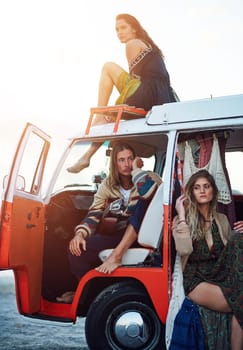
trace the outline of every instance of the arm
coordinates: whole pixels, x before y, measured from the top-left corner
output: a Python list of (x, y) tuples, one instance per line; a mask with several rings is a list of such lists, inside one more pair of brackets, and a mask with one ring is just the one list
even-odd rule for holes
[(139, 53), (147, 47), (144, 42), (139, 39), (131, 39), (133, 40), (129, 40), (126, 44), (126, 55), (129, 66), (131, 62), (131, 61), (137, 57)]
[(189, 226), (184, 221), (180, 221), (178, 216), (176, 216), (173, 221), (172, 231), (175, 242), (176, 251), (178, 252), (180, 256), (186, 256), (191, 254), (193, 250), (192, 241), (190, 234)]
[(100, 186), (97, 192), (94, 197), (94, 200), (91, 206), (87, 215), (80, 224), (75, 227), (74, 231), (74, 235), (73, 239), (69, 242), (69, 249), (72, 254), (78, 256), (81, 254), (81, 248), (86, 251), (86, 238), (94, 233), (102, 217), (108, 199), (111, 194), (109, 191), (106, 180), (104, 180)]
[(137, 189), (137, 190), (139, 194), (142, 199), (151, 199), (158, 187), (162, 182), (162, 181), (159, 175), (153, 172), (143, 170), (140, 168), (144, 165), (141, 159), (142, 158), (136, 157), (133, 162), (132, 180)]
[(178, 214), (179, 215), (175, 217), (173, 221), (173, 225), (172, 229), (173, 235), (175, 242), (176, 250), (181, 256), (190, 255), (193, 250), (192, 241), (189, 227), (186, 222), (185, 217), (185, 211), (184, 202), (186, 199), (185, 195), (181, 195), (183, 196), (178, 197), (176, 201), (176, 210)]
[(82, 229), (86, 232), (86, 236), (94, 234), (101, 219), (103, 214), (103, 212), (106, 207), (108, 199), (111, 198), (111, 191), (110, 191), (106, 180), (104, 180), (101, 184), (96, 194), (95, 194), (93, 202), (86, 216), (79, 225), (76, 226), (74, 231), (75, 233), (79, 230)]

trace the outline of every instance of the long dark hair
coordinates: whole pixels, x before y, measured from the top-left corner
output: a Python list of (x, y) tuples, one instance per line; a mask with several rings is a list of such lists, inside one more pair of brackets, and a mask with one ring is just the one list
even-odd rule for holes
[(117, 164), (117, 157), (118, 153), (124, 150), (129, 150), (133, 153), (134, 159), (135, 157), (135, 152), (133, 148), (127, 143), (121, 142), (117, 142), (113, 147), (111, 153), (110, 165), (109, 178), (109, 183), (111, 187), (116, 186), (120, 186), (120, 179)]
[(209, 214), (211, 219), (213, 219), (215, 215), (217, 206), (218, 190), (214, 178), (208, 171), (203, 169), (193, 174), (188, 181), (185, 187), (185, 194), (188, 200), (186, 211), (186, 220), (190, 228), (190, 231), (192, 235), (192, 238), (197, 240), (202, 238), (206, 235), (205, 224), (205, 219), (201, 213), (199, 209), (198, 203), (197, 203), (193, 193), (193, 188), (196, 181), (200, 178), (205, 178), (209, 182), (213, 189), (213, 196), (212, 200), (209, 204)]
[(164, 57), (164, 56), (161, 50), (154, 42), (145, 30), (141, 25), (139, 21), (133, 16), (128, 14), (120, 14), (116, 16), (116, 20), (120, 20), (122, 19), (133, 28), (136, 32), (136, 37), (146, 43), (151, 45), (155, 50), (156, 51), (160, 54), (163, 59)]

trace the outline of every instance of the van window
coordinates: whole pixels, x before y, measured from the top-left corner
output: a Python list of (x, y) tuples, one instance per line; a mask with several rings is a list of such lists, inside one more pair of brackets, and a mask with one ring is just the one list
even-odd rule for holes
[[(26, 145), (25, 146), (25, 150), (22, 157), (20, 166), (19, 171), (20, 176), (17, 182), (17, 190), (23, 190), (29, 193), (36, 193), (39, 191), (41, 174), (41, 163), (44, 159), (41, 156), (45, 146), (45, 140), (40, 137), (36, 134), (32, 133), (29, 137)], [(20, 178), (24, 179), (24, 188), (18, 186)]]
[(243, 175), (241, 171), (241, 170), (243, 163), (243, 152), (236, 151), (238, 152), (226, 152), (226, 158), (225, 156), (226, 161), (226, 165), (228, 170), (228, 174), (229, 174), (232, 191), (234, 195), (242, 194), (243, 196), (243, 178), (242, 180)]

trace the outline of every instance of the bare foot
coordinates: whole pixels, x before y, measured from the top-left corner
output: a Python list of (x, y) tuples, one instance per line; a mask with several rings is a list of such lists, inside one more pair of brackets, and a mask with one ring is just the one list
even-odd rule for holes
[(102, 264), (96, 268), (95, 268), (96, 270), (105, 274), (109, 274), (122, 265), (122, 264), (121, 260), (117, 260), (110, 256)]
[(71, 166), (67, 168), (67, 171), (71, 173), (77, 173), (84, 169), (88, 167), (90, 163), (90, 161), (84, 158), (80, 158), (76, 163)]
[(71, 291), (70, 291), (63, 293), (60, 297), (56, 297), (56, 299), (58, 302), (67, 303), (72, 303), (74, 296), (75, 292)]
[(104, 115), (100, 114), (96, 114), (94, 121), (93, 120), (92, 126), (98, 125), (105, 124), (109, 122), (108, 118)]

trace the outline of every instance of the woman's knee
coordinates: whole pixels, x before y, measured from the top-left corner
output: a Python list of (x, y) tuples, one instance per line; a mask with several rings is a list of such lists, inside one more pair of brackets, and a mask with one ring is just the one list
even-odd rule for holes
[(112, 70), (117, 66), (116, 63), (112, 62), (106, 62), (103, 64), (102, 71), (104, 73), (108, 73)]
[(231, 310), (227, 302), (220, 287), (216, 285), (211, 284), (204, 282), (202, 282), (189, 293), (188, 296), (191, 300), (197, 304), (208, 308), (215, 311), (226, 312), (230, 312)]
[(117, 78), (124, 70), (124, 69), (114, 62), (105, 62), (102, 68), (102, 75), (108, 75), (108, 76)]

